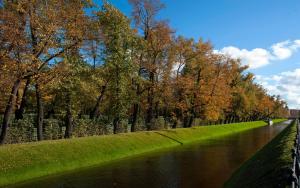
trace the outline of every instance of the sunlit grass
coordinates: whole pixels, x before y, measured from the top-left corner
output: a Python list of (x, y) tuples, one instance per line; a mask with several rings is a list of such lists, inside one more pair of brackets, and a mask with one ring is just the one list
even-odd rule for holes
[(0, 147), (0, 185), (11, 184), (34, 178), (63, 172), (85, 167), (96, 165), (100, 165), (107, 162), (134, 155), (148, 152), (160, 149), (173, 147), (188, 143), (205, 141), (212, 138), (216, 138), (267, 125), (262, 121), (239, 123), (234, 124), (196, 127), (183, 129), (130, 133), (114, 135), (88, 137), (65, 140), (47, 141), (22, 144), (7, 145)]

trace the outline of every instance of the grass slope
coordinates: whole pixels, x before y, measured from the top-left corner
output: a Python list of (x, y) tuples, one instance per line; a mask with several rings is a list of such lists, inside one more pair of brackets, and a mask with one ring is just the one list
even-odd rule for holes
[(285, 187), (289, 186), (289, 181), (287, 176), (293, 163), (292, 154), (292, 150), (294, 142), (296, 135), (296, 130), (295, 121), (289, 126), (258, 152), (249, 160), (245, 163), (234, 173), (230, 179), (224, 186), (233, 188), (238, 187), (248, 188), (267, 187)]
[(82, 138), (77, 138), (66, 140), (46, 141), (31, 143), (0, 146), (0, 186), (11, 184), (39, 177), (63, 172), (85, 167), (102, 164), (114, 160), (159, 149), (172, 147), (197, 141), (203, 141), (259, 127), (267, 125), (262, 121), (239, 123), (234, 124), (196, 127), (184, 129), (144, 132), (130, 133), (114, 135), (88, 137)]

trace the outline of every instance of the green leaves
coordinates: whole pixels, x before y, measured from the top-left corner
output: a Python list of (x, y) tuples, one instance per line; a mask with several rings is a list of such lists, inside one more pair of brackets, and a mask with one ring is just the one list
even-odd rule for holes
[(131, 100), (130, 91), (131, 78), (136, 73), (136, 68), (132, 60), (132, 53), (134, 53), (135, 43), (135, 33), (131, 28), (129, 19), (118, 10), (106, 2), (103, 6), (101, 11), (97, 13), (97, 14), (104, 39), (103, 61), (105, 62), (103, 66), (104, 70), (109, 73), (110, 80), (108, 85), (108, 89), (110, 93), (110, 101), (109, 112), (111, 112), (111, 116), (116, 117), (123, 118), (127, 117), (127, 111)]

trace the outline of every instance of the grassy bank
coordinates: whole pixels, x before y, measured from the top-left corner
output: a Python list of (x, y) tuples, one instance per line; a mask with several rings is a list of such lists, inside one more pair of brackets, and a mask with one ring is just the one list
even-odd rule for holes
[(296, 136), (296, 129), (295, 122), (294, 122), (277, 136), (268, 144), (264, 147), (258, 152), (249, 160), (240, 167), (233, 175), (230, 179), (225, 185), (225, 187), (235, 188), (236, 187), (243, 187), (245, 188), (249, 187), (253, 188), (260, 187), (287, 187), (290, 183), (288, 180), (287, 175), (291, 168), (293, 163), (292, 154), (292, 149), (294, 144), (294, 140)]
[(79, 168), (102, 164), (114, 160), (159, 149), (172, 147), (197, 141), (201, 142), (210, 139), (232, 134), (267, 125), (262, 121), (240, 123), (218, 126), (206, 126), (182, 129), (132, 133), (104, 136), (79, 138), (66, 140), (47, 141), (23, 144), (7, 145), (0, 147), (0, 186), (19, 182), (39, 177), (63, 172)]

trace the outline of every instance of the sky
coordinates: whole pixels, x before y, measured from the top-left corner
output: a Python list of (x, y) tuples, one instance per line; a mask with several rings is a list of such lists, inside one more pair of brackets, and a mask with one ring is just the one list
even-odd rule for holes
[[(271, 95), (280, 95), (288, 104), (290, 108), (300, 108), (300, 0), (160, 0), (166, 5), (157, 18), (168, 20), (171, 27), (176, 30), (176, 35), (182, 35), (189, 38), (209, 40), (214, 46), (216, 52), (226, 54), (232, 57), (241, 59), (242, 63), (250, 66), (249, 71), (256, 75), (256, 82), (264, 86)], [(109, 1), (129, 17), (131, 14), (131, 7), (126, 0), (110, 0)]]

